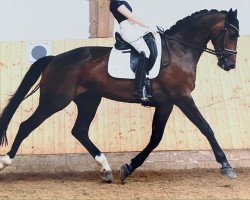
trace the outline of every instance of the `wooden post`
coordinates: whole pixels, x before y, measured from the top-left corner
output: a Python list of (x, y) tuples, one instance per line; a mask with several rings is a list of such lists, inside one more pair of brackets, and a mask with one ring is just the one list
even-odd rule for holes
[(95, 38), (97, 37), (98, 29), (98, 1), (96, 0), (89, 0), (89, 28), (90, 38)]
[(109, 1), (107, 0), (89, 0), (89, 11), (90, 15), (89, 19), (90, 23), (89, 30), (90, 34), (90, 38), (103, 38), (112, 37), (113, 33), (114, 24), (114, 20), (112, 15), (109, 10)]
[(114, 25), (114, 18), (111, 12), (108, 13), (110, 13), (109, 16), (109, 26), (108, 37), (113, 37)]

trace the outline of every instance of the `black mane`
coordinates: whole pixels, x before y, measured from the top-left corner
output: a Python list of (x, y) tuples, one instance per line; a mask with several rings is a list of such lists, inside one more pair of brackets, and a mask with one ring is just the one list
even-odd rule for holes
[(178, 28), (179, 30), (179, 27), (184, 25), (184, 24), (186, 25), (188, 23), (193, 23), (192, 19), (193, 20), (195, 18), (200, 17), (205, 14), (212, 13), (223, 13), (227, 14), (229, 12), (222, 10), (224, 11), (219, 11), (214, 9), (210, 10), (204, 9), (205, 10), (201, 10), (192, 14), (191, 15), (184, 18), (176, 22), (177, 23), (165, 31), (165, 33), (170, 35), (174, 33)]

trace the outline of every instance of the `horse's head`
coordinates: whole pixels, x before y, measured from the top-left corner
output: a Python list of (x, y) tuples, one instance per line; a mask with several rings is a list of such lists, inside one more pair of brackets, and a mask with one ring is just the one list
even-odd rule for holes
[(239, 38), (239, 22), (237, 18), (237, 10), (233, 11), (231, 8), (230, 10), (226, 15), (225, 20), (223, 20), (223, 23), (220, 22), (213, 27), (211, 33), (212, 34), (211, 39), (214, 46), (215, 50), (218, 60), (218, 66), (227, 71), (228, 71), (235, 68), (237, 51), (236, 51), (238, 36)]

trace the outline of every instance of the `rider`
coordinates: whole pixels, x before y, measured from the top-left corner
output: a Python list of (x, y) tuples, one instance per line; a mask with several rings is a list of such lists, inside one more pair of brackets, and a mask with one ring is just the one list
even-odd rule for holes
[(135, 87), (134, 98), (144, 101), (148, 101), (152, 96), (146, 93), (146, 69), (149, 63), (150, 51), (143, 37), (146, 33), (151, 32), (148, 25), (141, 21), (137, 19), (133, 13), (132, 14), (132, 9), (128, 2), (124, 0), (110, 0), (110, 10), (119, 24), (120, 26), (120, 34), (123, 40), (127, 42), (135, 48), (140, 54), (140, 61), (139, 65), (136, 70), (135, 75)]

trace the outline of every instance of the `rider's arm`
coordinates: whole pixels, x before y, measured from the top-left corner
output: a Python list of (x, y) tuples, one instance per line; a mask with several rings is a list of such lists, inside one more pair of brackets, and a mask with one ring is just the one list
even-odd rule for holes
[(127, 9), (125, 5), (120, 5), (122, 6), (119, 6), (117, 10), (123, 15), (128, 18), (129, 21), (143, 27), (148, 27), (146, 24), (136, 18), (133, 14), (129, 9)]

